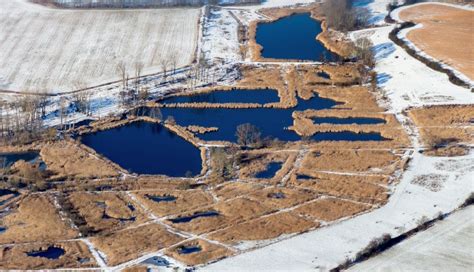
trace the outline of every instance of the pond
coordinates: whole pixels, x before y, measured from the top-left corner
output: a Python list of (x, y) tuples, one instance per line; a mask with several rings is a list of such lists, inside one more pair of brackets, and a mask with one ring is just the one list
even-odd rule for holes
[(316, 95), (308, 100), (299, 99), (296, 107), (288, 109), (270, 108), (233, 109), (223, 108), (162, 108), (161, 112), (164, 118), (170, 116), (174, 117), (176, 123), (182, 126), (197, 125), (207, 127), (219, 127), (218, 131), (198, 135), (196, 136), (206, 141), (223, 141), (236, 142), (237, 139), (235, 135), (238, 126), (245, 123), (251, 123), (260, 129), (263, 137), (270, 137), (285, 141), (297, 141), (301, 139), (295, 132), (285, 129), (293, 124), (293, 120), (292, 115), (293, 111), (303, 111), (307, 109), (328, 109), (338, 104), (336, 101), (320, 97)]
[(216, 211), (206, 211), (202, 212), (197, 212), (189, 216), (177, 217), (178, 218), (169, 219), (167, 219), (173, 223), (187, 223), (197, 218), (204, 217), (210, 217), (219, 216), (219, 213)]
[(259, 103), (257, 104), (275, 103), (280, 101), (277, 90), (267, 89), (237, 89), (228, 91), (218, 90), (209, 92), (183, 96), (175, 96), (167, 98), (160, 102), (165, 104), (180, 103), (200, 103), (204, 102), (211, 103)]
[(145, 196), (149, 199), (153, 201), (158, 203), (161, 202), (173, 202), (177, 199), (176, 198), (175, 196), (167, 195), (160, 196), (156, 195), (150, 195), (146, 194)]
[(134, 122), (124, 126), (89, 134), (82, 135), (82, 142), (119, 165), (125, 169), (138, 174), (161, 174), (174, 177), (187, 176), (194, 176), (200, 173), (202, 166), (202, 162), (200, 150), (187, 141), (167, 129), (160, 124), (144, 122)]
[(46, 249), (47, 250), (42, 250), (30, 252), (27, 253), (28, 256), (33, 257), (41, 257), (49, 259), (57, 259), (61, 256), (64, 255), (65, 251), (62, 248), (51, 246)]
[(269, 178), (273, 178), (278, 170), (280, 170), (282, 163), (280, 162), (273, 162), (269, 164), (268, 164), (266, 169), (256, 174), (255, 177), (261, 179)]
[(194, 246), (194, 245), (190, 246), (180, 246), (177, 251), (178, 251), (178, 253), (183, 255), (190, 254), (198, 252), (199, 252), (203, 249), (198, 245)]
[(383, 141), (388, 139), (382, 137), (380, 133), (373, 132), (367, 133), (361, 132), (357, 133), (350, 131), (343, 131), (339, 132), (325, 132), (317, 133), (310, 138), (317, 141)]
[(6, 168), (11, 166), (16, 162), (20, 160), (23, 160), (27, 162), (34, 163), (39, 159), (39, 153), (37, 152), (19, 152), (17, 153), (0, 153), (0, 167)]
[(265, 58), (284, 59), (301, 60), (324, 61), (334, 61), (338, 59), (337, 55), (329, 51), (316, 37), (322, 32), (321, 23), (311, 18), (310, 13), (304, 13), (288, 16), (273, 22), (258, 24), (256, 34), (256, 42), (263, 47), (261, 56)]

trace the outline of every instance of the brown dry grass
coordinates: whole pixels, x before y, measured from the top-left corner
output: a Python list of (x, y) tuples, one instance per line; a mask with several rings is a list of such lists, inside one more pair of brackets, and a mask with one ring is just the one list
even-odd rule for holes
[(40, 153), (43, 160), (47, 165), (48, 169), (55, 173), (55, 178), (68, 177), (83, 178), (106, 177), (118, 176), (118, 171), (114, 166), (96, 157), (89, 154), (72, 141), (61, 141), (47, 144), (42, 148)]
[(275, 173), (274, 177), (268, 178), (274, 182), (276, 182), (282, 178), (292, 167), (297, 155), (295, 152), (274, 152), (261, 150), (254, 152), (250, 152), (241, 154), (242, 159), (239, 165), (239, 178), (244, 179), (253, 178), (259, 173), (266, 170), (269, 164), (273, 162), (278, 162), (282, 164), (279, 170)]
[(301, 189), (293, 189), (282, 187), (268, 187), (268, 188), (256, 190), (249, 194), (249, 197), (259, 201), (266, 206), (272, 207), (275, 210), (279, 210), (292, 207), (305, 202), (315, 199), (317, 196), (315, 193), (309, 190)]
[(317, 223), (297, 216), (290, 212), (284, 212), (261, 218), (233, 226), (230, 228), (218, 231), (209, 236), (211, 238), (225, 243), (234, 244), (243, 241), (247, 241), (264, 240), (276, 238), (284, 234), (291, 234), (305, 232), (320, 225)]
[[(208, 193), (202, 190), (184, 190), (186, 191), (178, 190), (152, 190), (148, 191), (140, 191), (133, 194), (152, 211), (152, 213), (158, 216), (166, 216), (174, 214), (177, 214), (196, 209), (200, 207), (207, 206), (213, 204), (212, 196)], [(146, 196), (171, 196), (176, 197), (176, 201), (162, 202), (155, 202)]]
[[(147, 221), (147, 217), (145, 216), (137, 205), (133, 205), (127, 197), (121, 193), (111, 193), (107, 192), (103, 193), (97, 193), (79, 192), (77, 193), (73, 193), (68, 197), (73, 206), (85, 220), (88, 227), (92, 228), (94, 232), (105, 233), (131, 226), (133, 226)], [(129, 207), (130, 204), (134, 210)]]
[(304, 216), (308, 216), (314, 218), (318, 220), (327, 221), (332, 221), (357, 214), (366, 210), (370, 209), (370, 206), (342, 200), (330, 198), (326, 198), (302, 206), (296, 209), (295, 212)]
[(92, 238), (91, 241), (98, 249), (106, 254), (107, 258), (107, 264), (112, 265), (116, 265), (136, 258), (146, 253), (160, 250), (173, 245), (183, 240), (183, 238), (169, 232), (161, 225), (151, 223), (135, 228), (128, 229), (111, 234)]
[(396, 163), (400, 161), (400, 156), (394, 155), (391, 151), (381, 150), (321, 150), (307, 154), (303, 161), (301, 169), (305, 172), (310, 171), (324, 171), (347, 172), (371, 172), (379, 174), (390, 174), (397, 169)]
[(418, 108), (408, 111), (408, 114), (418, 127), (419, 128), (422, 140), (426, 147), (430, 147), (440, 142), (446, 141), (446, 140), (471, 144), (474, 143), (474, 126), (471, 124), (474, 119), (474, 105), (450, 105), (448, 106), (435, 106), (422, 108)]
[(20, 200), (17, 207), (13, 209), (11, 213), (2, 218), (2, 225), (8, 229), (0, 235), (0, 244), (13, 243), (36, 242), (50, 242), (59, 240), (70, 239), (77, 237), (78, 231), (71, 228), (68, 221), (63, 219), (55, 206), (52, 196), (44, 194), (40, 195), (30, 195)]
[(207, 217), (200, 217), (186, 223), (173, 223), (170, 221), (166, 222), (178, 229), (198, 234), (206, 233), (208, 232), (217, 230), (224, 227), (229, 226), (238, 222), (255, 218), (273, 211), (271, 208), (257, 201), (245, 198), (237, 198), (232, 200), (218, 203), (212, 206), (204, 207), (194, 211), (181, 214), (181, 215), (175, 217), (188, 216), (200, 211), (207, 211), (211, 210), (219, 212), (219, 216)]
[(419, 24), (423, 24), (423, 28), (414, 29), (408, 32), (407, 38), (413, 42), (416, 46), (430, 55), (453, 67), (466, 75), (472, 80), (474, 80), (474, 61), (472, 47), (470, 45), (474, 44), (474, 36), (472, 33), (474, 22), (474, 12), (468, 10), (432, 3), (406, 8), (399, 13), (400, 18), (405, 21), (412, 21)]
[[(93, 257), (84, 243), (77, 241), (71, 242), (60, 242), (49, 244), (35, 244), (23, 245), (5, 246), (0, 249), (0, 269), (19, 269), (23, 270), (38, 269), (56, 269), (79, 268), (88, 268), (97, 266)], [(35, 257), (31, 257), (26, 254), (29, 252), (41, 250), (45, 250), (50, 246), (61, 247), (66, 252), (57, 259), (51, 259)]]
[(309, 175), (304, 172), (307, 175), (312, 179), (296, 179), (296, 176), (290, 180), (290, 185), (311, 190), (317, 193), (336, 197), (340, 197), (366, 203), (377, 204), (384, 204), (388, 199), (389, 196), (387, 188), (377, 185), (387, 183), (387, 178), (383, 176), (367, 176), (345, 175), (318, 173), (312, 173)]
[[(200, 264), (204, 264), (224, 258), (232, 255), (232, 252), (226, 248), (203, 240), (198, 239), (186, 242), (175, 246), (166, 250), (164, 254), (168, 255), (181, 262), (192, 266)], [(179, 251), (182, 246), (188, 247), (193, 246), (197, 246), (202, 249), (198, 252), (187, 254), (180, 254)]]

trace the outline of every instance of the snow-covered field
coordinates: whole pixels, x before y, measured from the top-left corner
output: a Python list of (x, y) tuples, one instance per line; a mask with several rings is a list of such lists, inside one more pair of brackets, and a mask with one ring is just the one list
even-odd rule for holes
[(412, 237), (380, 255), (352, 267), (349, 271), (405, 271), (409, 270), (414, 271), (470, 271), (474, 266), (474, 252), (471, 247), (474, 243), (474, 207), (471, 206), (457, 212), (429, 229)]
[(117, 68), (118, 63), (123, 62), (128, 66), (128, 72), (131, 77), (135, 74), (136, 63), (142, 63), (145, 69), (142, 73), (152, 73), (160, 71), (163, 59), (171, 63), (175, 59), (177, 67), (189, 64), (194, 56), (198, 35), (199, 9), (120, 10), (57, 10), (27, 3), (26, 0), (0, 0), (0, 90), (59, 93), (73, 90), (80, 86), (89, 86), (119, 79)]

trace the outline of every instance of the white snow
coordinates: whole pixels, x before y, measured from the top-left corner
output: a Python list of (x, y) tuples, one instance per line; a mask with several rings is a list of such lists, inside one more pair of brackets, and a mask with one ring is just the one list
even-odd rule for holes
[(0, 90), (60, 93), (74, 90), (79, 85), (91, 86), (119, 79), (117, 68), (118, 63), (123, 61), (128, 67), (129, 77), (134, 75), (136, 62), (142, 62), (145, 68), (142, 74), (161, 71), (161, 60), (166, 59), (170, 60), (176, 55), (177, 67), (189, 64), (193, 58), (197, 42), (199, 9), (114, 10), (67, 10), (51, 9), (27, 3), (23, 0), (0, 0), (0, 76)]

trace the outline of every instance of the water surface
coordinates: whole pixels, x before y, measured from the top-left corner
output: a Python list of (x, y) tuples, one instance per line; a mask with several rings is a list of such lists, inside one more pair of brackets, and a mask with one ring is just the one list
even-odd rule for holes
[(65, 251), (61, 248), (53, 246), (51, 246), (46, 249), (47, 250), (32, 251), (34, 252), (28, 252), (27, 255), (31, 257), (41, 257), (49, 259), (57, 259), (61, 256), (64, 255)]
[(135, 122), (123, 126), (82, 136), (82, 142), (121, 166), (129, 171), (140, 174), (160, 174), (177, 177), (182, 176), (196, 175), (200, 173), (202, 165), (200, 150), (179, 136), (159, 124), (144, 122)]
[(309, 13), (302, 13), (289, 16), (270, 23), (261, 23), (257, 25), (256, 40), (263, 48), (261, 54), (263, 58), (286, 59), (322, 61), (333, 61), (337, 59), (337, 55), (329, 51), (316, 37), (322, 32), (321, 23), (311, 18)]
[(204, 93), (200, 93), (192, 95), (180, 96), (175, 96), (167, 98), (160, 102), (165, 104), (180, 103), (199, 103), (203, 102), (212, 103), (259, 103), (257, 104), (275, 103), (280, 101), (277, 90), (266, 89), (262, 89), (258, 90), (254, 89), (237, 89), (226, 91), (218, 90), (210, 92)]

